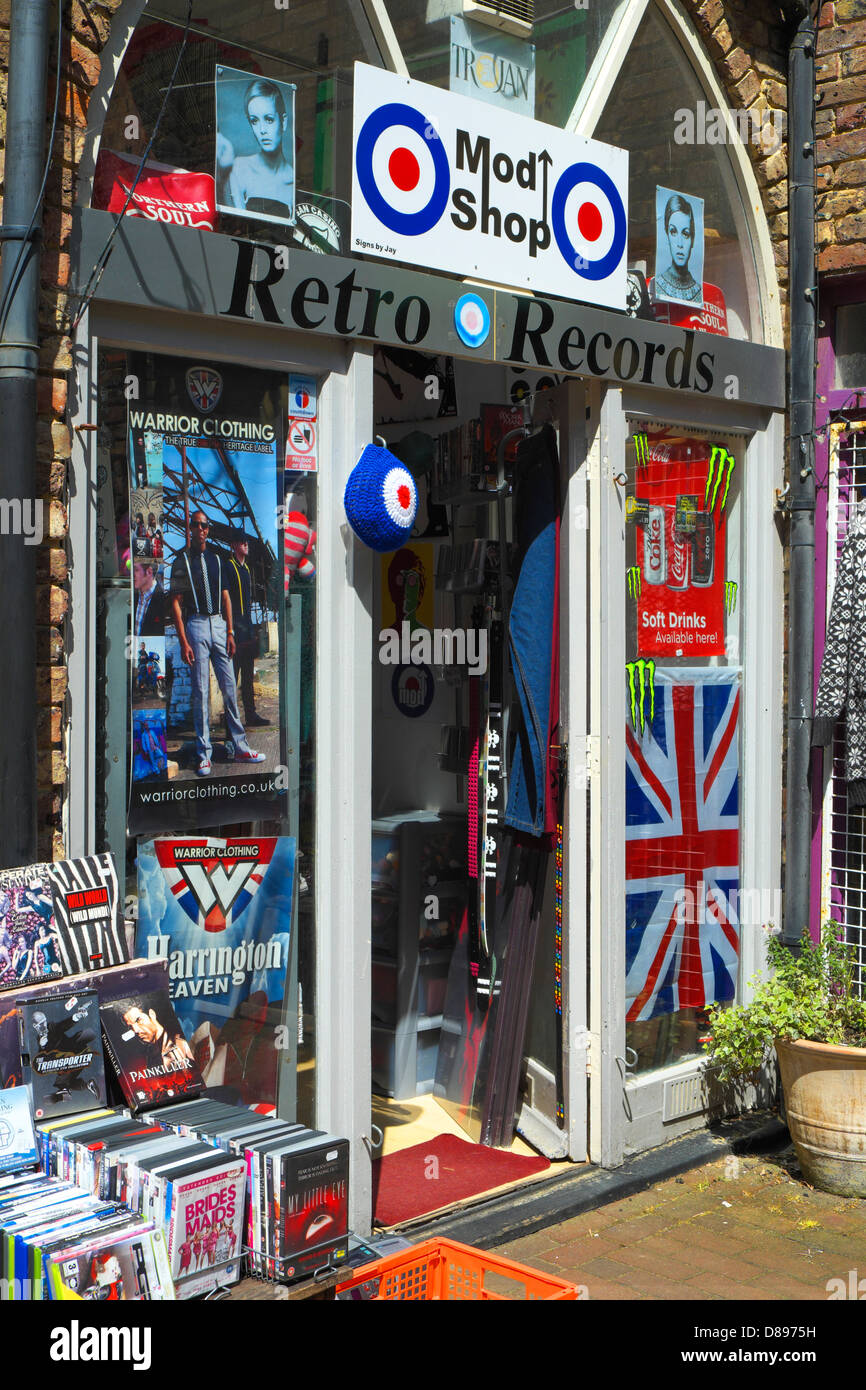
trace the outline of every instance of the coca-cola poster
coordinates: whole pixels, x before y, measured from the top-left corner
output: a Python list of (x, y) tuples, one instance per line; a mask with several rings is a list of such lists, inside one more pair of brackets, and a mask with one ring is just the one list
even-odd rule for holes
[(166, 224), (209, 230), (215, 229), (216, 215), (214, 178), (208, 174), (192, 172), (147, 160), (139, 178), (140, 159), (102, 150), (97, 164), (92, 205), (96, 208), (132, 216)]
[(636, 462), (634, 494), (627, 498), (628, 546), (628, 595), (635, 602), (638, 656), (694, 659), (725, 654), (725, 618), (734, 614), (736, 587), (725, 583), (726, 527), (738, 481), (735, 458), (726, 448), (701, 440), (655, 434), (634, 435)]

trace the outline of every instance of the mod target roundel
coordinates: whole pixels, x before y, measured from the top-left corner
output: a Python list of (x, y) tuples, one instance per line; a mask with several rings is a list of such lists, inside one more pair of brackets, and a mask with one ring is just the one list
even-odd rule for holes
[(396, 234), (416, 236), (426, 233), (438, 223), (447, 206), (450, 193), (450, 169), (444, 146), (432, 122), (415, 108), (403, 103), (389, 103), (374, 110), (362, 126), (356, 145), (356, 169), (360, 188), (369, 207), (378, 220)]
[(418, 501), (417, 487), (411, 473), (387, 448), (369, 445), (364, 449), (347, 482), (344, 499), (347, 520), (358, 538), (371, 548), (382, 553), (398, 549), (411, 535), (417, 513)]
[(467, 293), (459, 298), (454, 308), (454, 320), (456, 332), (465, 345), (475, 349), (482, 345), (489, 335), (491, 323), (490, 312), (482, 297), (474, 293)]
[(612, 179), (597, 165), (587, 162), (572, 164), (561, 176), (554, 189), (551, 207), (551, 225), (558, 249), (570, 268), (585, 279), (596, 281), (607, 278), (619, 265), (626, 247), (627, 221), (622, 199)]

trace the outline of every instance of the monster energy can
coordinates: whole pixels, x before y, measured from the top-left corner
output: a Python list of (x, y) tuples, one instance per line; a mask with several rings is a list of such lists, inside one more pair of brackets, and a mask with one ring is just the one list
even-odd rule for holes
[(648, 515), (644, 530), (644, 578), (648, 584), (661, 585), (665, 583), (667, 570), (666, 557), (665, 512), (664, 507), (650, 505), (648, 509)]
[(692, 583), (699, 587), (708, 587), (712, 584), (714, 575), (714, 530), (712, 514), (702, 511), (697, 513), (695, 531), (692, 541), (693, 552), (692, 559)]

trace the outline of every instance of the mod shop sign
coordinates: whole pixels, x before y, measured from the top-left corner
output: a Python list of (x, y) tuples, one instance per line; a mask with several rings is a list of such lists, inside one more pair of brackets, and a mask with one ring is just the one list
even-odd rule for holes
[(516, 286), (526, 285), (599, 306), (622, 309), (626, 302), (628, 152), (561, 131), (548, 125), (361, 64), (355, 64), (352, 248), (361, 253)]

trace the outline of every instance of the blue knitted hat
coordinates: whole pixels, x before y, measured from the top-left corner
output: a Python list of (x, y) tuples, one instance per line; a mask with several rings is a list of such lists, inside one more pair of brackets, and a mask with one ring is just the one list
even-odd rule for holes
[(387, 448), (372, 444), (365, 447), (347, 482), (344, 497), (344, 504), (348, 521), (356, 535), (373, 550), (384, 553), (396, 550), (410, 537), (415, 520), (418, 502), (416, 485), (409, 470)]

